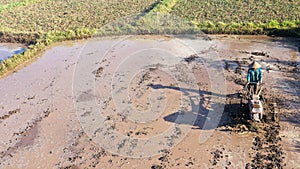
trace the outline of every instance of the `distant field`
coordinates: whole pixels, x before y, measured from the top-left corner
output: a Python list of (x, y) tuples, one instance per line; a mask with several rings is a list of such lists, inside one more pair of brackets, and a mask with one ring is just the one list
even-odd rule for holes
[(98, 28), (111, 21), (124, 16), (142, 12), (151, 7), (157, 0), (111, 0), (107, 1), (99, 0), (91, 0), (87, 1), (83, 0), (70, 0), (66, 1), (58, 0), (45, 0), (43, 1), (29, 4), (25, 6), (21, 6), (17, 8), (8, 9), (0, 12), (1, 28), (34, 32), (42, 31), (44, 32), (56, 30), (65, 30), (79, 28)]
[(266, 23), (276, 19), (279, 23), (287, 20), (290, 21), (300, 21), (300, 0), (208, 0), (178, 0), (174, 7), (172, 9), (171, 14), (177, 15), (192, 20), (199, 22), (207, 21), (228, 23), (233, 22), (241, 23), (242, 22)]

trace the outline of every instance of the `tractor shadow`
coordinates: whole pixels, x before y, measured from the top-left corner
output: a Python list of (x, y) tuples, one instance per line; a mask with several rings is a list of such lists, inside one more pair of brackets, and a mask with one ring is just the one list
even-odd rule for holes
[[(247, 119), (249, 119), (246, 112), (248, 107), (240, 103), (239, 93), (232, 94), (226, 95), (212, 92), (208, 91), (199, 90), (184, 88), (173, 86), (165, 86), (158, 84), (152, 84), (148, 85), (153, 89), (157, 89), (174, 90), (182, 92), (182, 94), (186, 96), (191, 97), (190, 101), (192, 110), (188, 111), (181, 111), (175, 112), (164, 117), (163, 116), (164, 120), (170, 122), (178, 124), (187, 124), (193, 126), (193, 129), (209, 130), (218, 128), (224, 126), (235, 126), (240, 123), (245, 124)], [(222, 102), (210, 102), (208, 108), (206, 99), (213, 97), (220, 97), (224, 98), (225, 102), (221, 103)], [(200, 100), (199, 103), (195, 103), (192, 98), (191, 93), (197, 94)], [(192, 113), (197, 112), (199, 113)], [(240, 110), (243, 109), (243, 111)]]

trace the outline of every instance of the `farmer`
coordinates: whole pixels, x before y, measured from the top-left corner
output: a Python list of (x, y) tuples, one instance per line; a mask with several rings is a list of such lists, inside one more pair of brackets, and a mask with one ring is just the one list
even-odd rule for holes
[(255, 93), (253, 94), (257, 94), (257, 86), (262, 83), (262, 76), (261, 65), (255, 61), (253, 61), (249, 66), (247, 78), (247, 83), (250, 90), (251, 86), (255, 87), (254, 88)]

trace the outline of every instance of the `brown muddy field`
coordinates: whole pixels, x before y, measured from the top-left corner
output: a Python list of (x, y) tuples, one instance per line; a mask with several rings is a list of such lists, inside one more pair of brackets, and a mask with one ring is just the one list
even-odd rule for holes
[[(299, 168), (300, 143), (299, 88), (299, 40), (258, 36), (212, 36), (208, 37), (180, 36), (176, 37), (166, 36), (129, 36), (110, 38), (96, 38), (86, 41), (63, 42), (48, 48), (39, 59), (23, 68), (0, 79), (0, 164), (0, 168), (154, 168)], [(262, 95), (266, 112), (272, 112), (271, 103), (277, 103), (280, 122), (274, 122), (268, 118), (265, 123), (254, 123), (248, 120), (243, 85), (246, 79), (247, 66), (254, 59), (263, 65), (264, 83)]]

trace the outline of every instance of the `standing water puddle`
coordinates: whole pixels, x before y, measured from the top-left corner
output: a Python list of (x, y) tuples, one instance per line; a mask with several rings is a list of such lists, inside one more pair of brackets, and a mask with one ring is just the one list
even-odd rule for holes
[(0, 63), (4, 60), (5, 60), (13, 56), (13, 55), (20, 54), (26, 51), (26, 49), (23, 45), (19, 44), (7, 43), (2, 43), (4, 44), (0, 44)]

